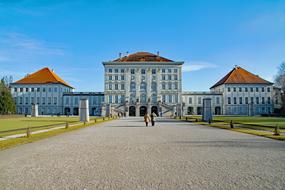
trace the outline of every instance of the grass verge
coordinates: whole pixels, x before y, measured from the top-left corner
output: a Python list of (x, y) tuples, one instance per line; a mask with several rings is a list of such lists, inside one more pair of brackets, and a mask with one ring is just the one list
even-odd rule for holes
[[(229, 130), (253, 135), (264, 137), (277, 140), (284, 141), (285, 141), (285, 134), (283, 133), (282, 133), (278, 136), (273, 135), (273, 129), (271, 129), (265, 128), (263, 131), (262, 128), (259, 126), (258, 125), (255, 129), (254, 127), (250, 128), (242, 127), (242, 125), (236, 125), (236, 127), (232, 128), (230, 128), (228, 123), (222, 122), (213, 123), (209, 124), (205, 122), (200, 121), (198, 122), (194, 122), (197, 124), (212, 127)], [(184, 118), (179, 119), (185, 121), (187, 120)], [(192, 122), (194, 121), (189, 121)]]
[(92, 121), (84, 125), (83, 122), (81, 125), (71, 126), (69, 128), (65, 129), (65, 128), (53, 130), (54, 131), (45, 132), (37, 134), (32, 134), (31, 137), (27, 138), (28, 137), (23, 137), (5, 140), (4, 141), (0, 141), (0, 150), (2, 150), (13, 147), (17, 145), (23, 144), (30, 143), (43, 139), (57, 135), (67, 132), (68, 132), (83, 128), (90, 126), (92, 126), (105, 122), (110, 121), (115, 119), (104, 120), (102, 119), (97, 119), (97, 122)]

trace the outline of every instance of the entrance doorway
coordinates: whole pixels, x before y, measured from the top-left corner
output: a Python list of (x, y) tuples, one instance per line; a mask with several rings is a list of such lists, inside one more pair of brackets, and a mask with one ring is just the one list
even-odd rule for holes
[(130, 106), (129, 109), (129, 116), (136, 116), (136, 110), (135, 106)]
[(73, 110), (73, 115), (79, 115), (79, 108), (77, 107), (76, 106)]
[(215, 107), (215, 115), (221, 115), (221, 107), (217, 106), (219, 107)]
[(140, 116), (144, 116), (147, 112), (147, 107), (145, 106), (141, 106), (140, 109)]
[(158, 107), (156, 106), (152, 106), (151, 109), (151, 113), (153, 113), (153, 112), (158, 116), (159, 116), (158, 111)]

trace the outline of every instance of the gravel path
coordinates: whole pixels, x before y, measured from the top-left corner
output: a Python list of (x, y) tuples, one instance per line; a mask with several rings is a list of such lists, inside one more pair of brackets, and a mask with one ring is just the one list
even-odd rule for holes
[(101, 189), (147, 189), (167, 189), (171, 190), (188, 189), (285, 189), (285, 142), (278, 141), (225, 130), (202, 126), (198, 126), (194, 124), (162, 118), (157, 122), (157, 126), (146, 128), (139, 117), (106, 122), (96, 126), (70, 132), (33, 143), (22, 145), (0, 152), (0, 189), (19, 189), (23, 190), (60, 189), (88, 190)]

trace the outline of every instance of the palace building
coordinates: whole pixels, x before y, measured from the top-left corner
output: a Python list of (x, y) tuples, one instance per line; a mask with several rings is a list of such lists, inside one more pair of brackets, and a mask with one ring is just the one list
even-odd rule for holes
[(220, 80), (210, 88), (209, 92), (187, 92), (182, 90), (182, 73), (183, 61), (174, 61), (163, 57), (159, 55), (146, 52), (138, 52), (133, 54), (127, 55), (116, 59), (112, 61), (102, 62), (105, 70), (104, 76), (105, 78), (104, 92), (74, 92), (74, 88), (63, 80), (52, 70), (48, 68), (44, 68), (17, 81), (11, 84), (11, 92), (15, 100), (18, 114), (31, 114), (31, 108), (32, 104), (38, 104), (40, 115), (79, 115), (79, 100), (83, 98), (89, 100), (89, 111), (90, 115), (100, 116), (113, 115), (119, 114), (129, 116), (142, 116), (146, 113), (154, 112), (160, 116), (187, 115), (202, 115), (203, 98), (211, 98), (211, 107), (213, 115), (253, 115), (268, 114), (272, 113), (281, 106), (281, 91), (270, 82), (265, 80), (258, 76), (251, 73), (240, 67), (236, 66)]

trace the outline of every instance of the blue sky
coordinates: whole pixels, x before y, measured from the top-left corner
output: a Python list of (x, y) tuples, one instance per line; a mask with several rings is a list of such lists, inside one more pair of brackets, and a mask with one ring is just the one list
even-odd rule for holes
[(11, 75), (16, 80), (43, 67), (50, 67), (65, 80), (75, 87), (77, 91), (104, 91), (104, 79), (102, 62), (117, 58), (119, 53), (143, 51), (155, 52), (160, 51), (161, 55), (172, 60), (185, 61), (183, 76), (183, 90), (206, 90), (228, 72), (236, 65), (241, 66), (268, 80), (272, 81), (277, 70), (278, 65), (285, 60), (285, 0), (226, 0), (139, 0), (19, 0), (0, 0), (0, 76)]

